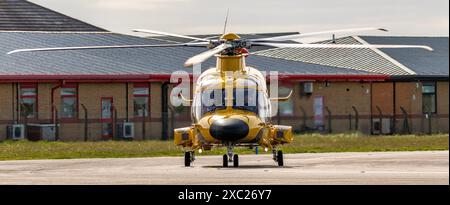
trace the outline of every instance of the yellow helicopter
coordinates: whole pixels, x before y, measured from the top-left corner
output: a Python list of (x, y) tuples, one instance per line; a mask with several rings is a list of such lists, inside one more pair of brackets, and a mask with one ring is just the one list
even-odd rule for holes
[(196, 82), (193, 91), (193, 99), (186, 99), (183, 95), (179, 96), (185, 101), (192, 103), (191, 110), (192, 122), (191, 126), (174, 130), (174, 144), (184, 147), (185, 153), (184, 161), (185, 166), (190, 166), (195, 159), (195, 151), (201, 152), (216, 147), (227, 146), (227, 153), (223, 155), (223, 166), (227, 167), (229, 162), (233, 162), (234, 168), (239, 166), (239, 156), (233, 153), (233, 148), (237, 146), (252, 147), (262, 146), (265, 151), (272, 150), (274, 160), (280, 167), (284, 165), (282, 151), (278, 149), (282, 145), (293, 141), (292, 127), (273, 124), (270, 119), (272, 115), (272, 102), (288, 100), (292, 93), (284, 97), (269, 97), (266, 79), (263, 73), (245, 64), (245, 57), (250, 54), (247, 50), (254, 46), (267, 46), (279, 48), (327, 48), (331, 49), (338, 48), (420, 48), (432, 51), (431, 47), (419, 45), (370, 45), (326, 44), (303, 44), (290, 41), (297, 39), (319, 35), (330, 34), (347, 33), (378, 30), (387, 31), (381, 28), (358, 28), (308, 33), (304, 33), (256, 39), (243, 39), (235, 33), (223, 34), (219, 39), (201, 38), (158, 31), (139, 29), (133, 31), (189, 39), (193, 41), (186, 43), (139, 45), (119, 45), (76, 47), (39, 48), (14, 50), (8, 53), (68, 50), (97, 49), (127, 48), (166, 47), (178, 47), (182, 46), (203, 47), (210, 49), (189, 59), (185, 63), (186, 68), (197, 65), (214, 56), (218, 59), (215, 68), (211, 68), (201, 73)]

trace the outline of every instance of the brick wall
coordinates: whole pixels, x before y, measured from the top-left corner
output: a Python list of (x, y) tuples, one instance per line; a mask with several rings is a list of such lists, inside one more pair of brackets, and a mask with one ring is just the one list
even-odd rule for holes
[[(314, 128), (314, 121), (312, 118), (314, 115), (314, 98), (318, 96), (323, 96), (323, 106), (328, 107), (334, 117), (331, 124), (333, 132), (341, 132), (348, 131), (349, 127), (349, 121), (347, 116), (351, 114), (353, 118), (352, 125), (354, 130), (354, 117), (355, 113), (352, 107), (353, 105), (357, 109), (360, 116), (358, 130), (364, 132), (370, 131), (370, 121), (366, 118), (370, 113), (370, 83), (350, 82), (332, 82), (327, 84), (324, 82), (315, 82), (313, 85), (314, 92), (310, 95), (302, 95), (301, 87), (300, 84), (293, 84), (294, 93), (292, 97), (294, 101), (294, 120), (283, 120), (280, 122), (294, 126), (294, 129), (301, 129), (303, 122), (304, 111), (307, 117), (306, 126), (310, 128)], [(324, 119), (325, 129), (328, 129), (327, 112), (324, 111)]]
[(5, 139), (6, 137), (6, 126), (12, 121), (14, 117), (13, 116), (15, 108), (14, 100), (15, 98), (15, 93), (13, 89), (13, 84), (0, 84), (0, 141)]

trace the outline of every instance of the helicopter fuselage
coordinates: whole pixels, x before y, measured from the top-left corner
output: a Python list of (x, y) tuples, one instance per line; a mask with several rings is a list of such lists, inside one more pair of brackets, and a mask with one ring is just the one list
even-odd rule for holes
[(206, 150), (214, 146), (219, 146), (223, 145), (230, 146), (261, 146), (269, 148), (273, 148), (274, 146), (292, 141), (291, 127), (272, 125), (270, 119), (272, 112), (272, 107), (268, 93), (266, 79), (262, 73), (256, 69), (245, 65), (245, 55), (217, 55), (217, 64), (216, 68), (208, 69), (199, 76), (194, 87), (194, 97), (191, 108), (191, 114), (193, 123), (191, 127), (175, 129), (175, 144), (182, 145), (186, 148), (194, 150), (202, 148)]
[(234, 71), (218, 72), (216, 67), (211, 69), (199, 77), (194, 93), (194, 99), (192, 109), (192, 115), (196, 129), (198, 130), (200, 140), (206, 143), (220, 144), (234, 143), (257, 143), (258, 133), (263, 129), (261, 125), (268, 122), (270, 118), (271, 109), (271, 105), (268, 99), (266, 84), (265, 79), (259, 71), (250, 67), (246, 67), (239, 71)]

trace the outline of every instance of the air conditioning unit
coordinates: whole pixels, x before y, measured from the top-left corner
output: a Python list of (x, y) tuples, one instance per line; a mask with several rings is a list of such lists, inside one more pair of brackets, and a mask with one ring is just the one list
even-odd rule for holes
[(134, 138), (134, 123), (130, 122), (125, 122), (117, 125), (117, 136), (120, 138), (130, 139)]
[(373, 130), (373, 134), (392, 134), (391, 131), (391, 119), (387, 118), (385, 118), (381, 119), (381, 123), (379, 118), (374, 118), (373, 121), (373, 126), (372, 124)]
[(125, 138), (134, 138), (134, 124), (129, 122), (125, 122), (127, 123), (124, 123), (123, 136)]
[(22, 124), (12, 124), (7, 126), (7, 137), (8, 139), (17, 140), (21, 140), (25, 138), (25, 126)]
[(48, 141), (55, 141), (56, 139), (56, 125), (54, 124), (27, 124), (27, 136), (28, 140), (33, 141), (45, 140)]
[(313, 83), (311, 82), (307, 82), (303, 83), (303, 93), (306, 94), (312, 94), (313, 92)]

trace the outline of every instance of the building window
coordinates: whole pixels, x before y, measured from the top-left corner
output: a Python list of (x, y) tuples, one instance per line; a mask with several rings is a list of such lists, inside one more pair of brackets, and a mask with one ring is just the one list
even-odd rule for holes
[(114, 109), (113, 98), (111, 97), (101, 97), (101, 112), (102, 132), (102, 138), (106, 140), (107, 139), (112, 139), (113, 135), (113, 115)]
[(135, 85), (134, 86), (133, 92), (134, 112), (134, 116), (137, 117), (144, 117), (148, 116), (149, 110), (149, 88), (148, 84), (137, 84)]
[(35, 84), (25, 84), (20, 86), (20, 113), (22, 117), (29, 118), (36, 118), (37, 116), (37, 85)]
[(423, 113), (436, 113), (436, 84), (434, 83), (424, 83), (422, 86), (422, 109)]
[(61, 87), (61, 106), (60, 113), (62, 118), (75, 118), (77, 115), (77, 110), (78, 112), (77, 105), (77, 89), (76, 85), (72, 85), (66, 86), (68, 85)]
[(111, 97), (102, 97), (101, 100), (101, 119), (104, 121), (112, 120), (113, 106), (113, 98)]
[[(279, 115), (282, 116), (290, 116), (294, 115), (294, 104), (291, 97), (291, 99), (288, 100), (284, 102), (280, 102), (278, 103), (279, 109)], [(278, 94), (280, 97), (284, 97), (288, 96), (292, 89), (291, 88), (291, 87), (280, 86), (278, 93)]]

